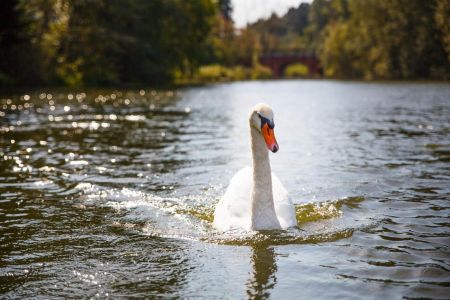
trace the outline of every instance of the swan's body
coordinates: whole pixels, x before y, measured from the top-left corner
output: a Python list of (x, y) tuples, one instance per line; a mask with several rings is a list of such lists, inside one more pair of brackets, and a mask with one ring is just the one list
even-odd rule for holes
[[(252, 228), (251, 202), (252, 176), (253, 171), (251, 167), (245, 167), (236, 173), (231, 180), (226, 192), (217, 206), (215, 211), (214, 220), (214, 224), (216, 228), (222, 231), (226, 231), (232, 229), (257, 230), (260, 228)], [(274, 199), (274, 209), (278, 224), (276, 223), (271, 228), (267, 228), (269, 224), (260, 224), (263, 229), (283, 229), (297, 225), (294, 208), (288, 196), (288, 193), (276, 176), (272, 175), (272, 184)], [(264, 218), (264, 211), (260, 215)]]
[(267, 148), (274, 152), (279, 149), (273, 133), (273, 114), (271, 108), (264, 104), (259, 104), (251, 110), (249, 119), (253, 168), (248, 167), (241, 170), (232, 178), (226, 192), (217, 206), (214, 215), (214, 224), (216, 228), (222, 231), (233, 229), (258, 230), (283, 229), (297, 225), (294, 207), (291, 202), (285, 189), (277, 178), (271, 172)]

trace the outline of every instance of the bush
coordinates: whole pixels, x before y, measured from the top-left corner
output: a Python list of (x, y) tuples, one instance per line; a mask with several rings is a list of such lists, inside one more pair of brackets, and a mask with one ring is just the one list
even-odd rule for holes
[(236, 80), (244, 80), (249, 78), (249, 70), (241, 66), (236, 66), (232, 68), (231, 67), (230, 71), (232, 78), (229, 79)]
[(14, 82), (7, 74), (1, 72), (1, 69), (0, 72), (0, 87), (12, 86)]
[(227, 68), (217, 64), (213, 65), (211, 65), (201, 66), (198, 70), (198, 74), (197, 76), (200, 81), (220, 81), (226, 79), (228, 76), (228, 72)]
[(228, 81), (237, 80), (244, 80), (249, 78), (249, 70), (241, 66), (229, 67), (222, 66), (217, 64), (211, 65), (202, 66), (198, 69), (197, 76), (196, 76), (198, 81), (203, 82)]
[(307, 77), (309, 74), (309, 69), (306, 65), (298, 63), (299, 64), (294, 64), (290, 65), (285, 69), (284, 74), (285, 77), (291, 77), (289, 78), (296, 77)]
[(272, 78), (272, 72), (270, 68), (261, 65), (257, 65), (252, 68), (251, 77), (251, 79), (267, 79)]
[(178, 83), (191, 83), (195, 82), (198, 83), (209, 82), (232, 81), (254, 79), (267, 79), (272, 77), (271, 69), (261, 65), (258, 65), (252, 68), (247, 68), (243, 66), (239, 66), (227, 67), (217, 64), (211, 65), (206, 65), (199, 67), (197, 71), (193, 77), (186, 74), (180, 71), (175, 72), (175, 78)]

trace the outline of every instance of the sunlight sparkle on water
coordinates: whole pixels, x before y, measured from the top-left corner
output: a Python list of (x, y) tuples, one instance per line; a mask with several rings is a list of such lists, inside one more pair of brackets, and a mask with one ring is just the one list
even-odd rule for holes
[[(374, 298), (448, 298), (447, 234), (448, 230), (448, 160), (449, 88), (447, 84), (417, 83), (375, 83), (310, 80), (269, 80), (183, 88), (176, 90), (129, 89), (54, 90), (26, 91), (0, 97), (0, 187), (1, 249), (6, 258), (0, 271), (7, 275), (8, 298), (66, 298), (74, 294), (89, 297), (120, 296), (132, 291), (137, 297), (152, 297), (155, 290), (162, 296), (188, 298), (201, 291), (208, 298), (220, 298), (224, 295), (237, 299), (266, 294), (268, 298), (294, 298), (328, 299), (340, 295), (344, 298), (358, 298), (360, 291), (370, 290)], [(282, 150), (270, 156), (272, 170), (284, 184), (296, 206), (297, 228), (272, 232), (218, 232), (213, 228), (214, 209), (234, 173), (251, 162), (248, 139), (248, 109), (260, 101), (269, 102), (275, 113), (277, 138)], [(226, 284), (214, 285), (214, 278), (227, 278)]]

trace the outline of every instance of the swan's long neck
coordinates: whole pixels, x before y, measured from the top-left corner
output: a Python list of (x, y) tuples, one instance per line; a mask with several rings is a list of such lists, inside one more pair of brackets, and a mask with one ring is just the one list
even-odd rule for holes
[(269, 159), (269, 154), (264, 140), (260, 132), (252, 126), (250, 130), (251, 138), (251, 146), (253, 161), (253, 186), (251, 198), (251, 210), (252, 214), (251, 223), (252, 221), (251, 228), (254, 230), (270, 229), (281, 228), (275, 212), (273, 197), (271, 169)]

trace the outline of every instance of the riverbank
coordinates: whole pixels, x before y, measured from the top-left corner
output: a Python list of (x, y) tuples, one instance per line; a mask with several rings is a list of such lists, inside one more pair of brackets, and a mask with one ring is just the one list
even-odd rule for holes
[(73, 87), (62, 85), (15, 86), (4, 87), (0, 87), (0, 95), (21, 94), (24, 90), (28, 93), (38, 93), (51, 90), (56, 91), (65, 92), (69, 90), (73, 92), (79, 92), (97, 90), (108, 90), (112, 89), (121, 90), (175, 90), (180, 88), (193, 87), (200, 87), (206, 85), (217, 84), (229, 82), (264, 81), (293, 81), (298, 80), (303, 81), (307, 80), (337, 82), (360, 83), (387, 84), (399, 84), (403, 83), (408, 84), (412, 83), (419, 84), (426, 84), (435, 83), (450, 84), (450, 80), (444, 79), (440, 80), (436, 79), (412, 79), (408, 80), (404, 79), (387, 80), (377, 79), (355, 79), (333, 78), (298, 76), (289, 76), (277, 78), (268, 77), (263, 73), (252, 73), (252, 69), (239, 66), (230, 68), (218, 65), (212, 65), (212, 68), (205, 66), (203, 73), (190, 77), (181, 77), (174, 81), (163, 84), (152, 84), (144, 85), (140, 83), (123, 83), (112, 85), (99, 85), (95, 86), (87, 85), (82, 85)]

